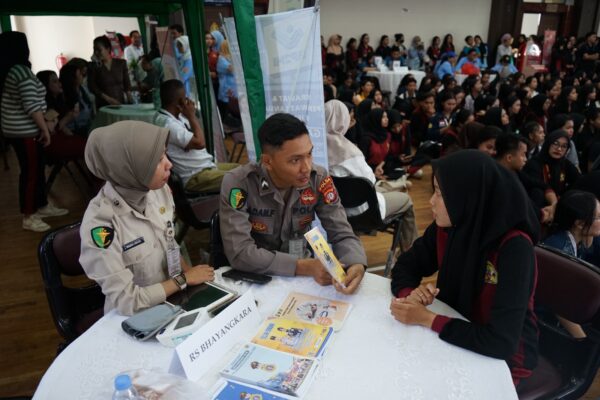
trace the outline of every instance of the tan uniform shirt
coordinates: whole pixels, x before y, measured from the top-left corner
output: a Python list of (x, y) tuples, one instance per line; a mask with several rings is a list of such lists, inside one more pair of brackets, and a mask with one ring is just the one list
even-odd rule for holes
[[(311, 227), (312, 221), (318, 216), (336, 255), (344, 265), (361, 264), (366, 266), (366, 256), (361, 243), (352, 231), (332, 180), (325, 169), (314, 164), (309, 183), (305, 187), (292, 189), (286, 202), (279, 190), (274, 186), (267, 172), (260, 164), (251, 163), (240, 167), (226, 174), (222, 182), (220, 208), (220, 226), (225, 253), (232, 267), (242, 270), (260, 273), (291, 276), (295, 274), (296, 260), (301, 257), (308, 257), (309, 253), (303, 236)], [(301, 239), (302, 247), (301, 254), (290, 255), (290, 240)]]
[(104, 309), (105, 313), (114, 308), (123, 315), (131, 315), (141, 309), (155, 305), (165, 301), (166, 296), (161, 282), (168, 280), (167, 255), (167, 224), (172, 221), (174, 206), (170, 190), (166, 185), (161, 189), (148, 191), (145, 215), (141, 214), (130, 207), (115, 190), (108, 181), (95, 198), (89, 203), (80, 228), (81, 248), (80, 262), (88, 277), (98, 283), (106, 297)]

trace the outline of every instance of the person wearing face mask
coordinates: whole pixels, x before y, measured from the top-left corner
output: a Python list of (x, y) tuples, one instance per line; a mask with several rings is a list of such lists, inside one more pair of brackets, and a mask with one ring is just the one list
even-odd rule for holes
[[(516, 387), (530, 376), (537, 363), (537, 329), (533, 303), (537, 273), (533, 246), (539, 239), (539, 222), (524, 190), (512, 173), (491, 158), (475, 150), (463, 150), (433, 161), (434, 181), (434, 192), (430, 200), (434, 221), (408, 252), (400, 255), (392, 271), (391, 291), (394, 297), (389, 305), (392, 317), (403, 324), (420, 325), (433, 330), (446, 342), (486, 356), (506, 360)], [(426, 308), (435, 298), (439, 299), (460, 313), (466, 320), (437, 315)], [(432, 275), (438, 271), (437, 288), (432, 284), (421, 284), (421, 278)]]
[[(313, 146), (305, 124), (291, 114), (279, 113), (268, 117), (258, 131), (259, 140), (262, 152), (259, 163), (250, 163), (235, 169), (226, 174), (222, 183), (219, 213), (221, 233), (225, 252), (232, 267), (237, 269), (259, 273), (288, 276), (310, 276), (321, 285), (333, 285), (337, 291), (347, 294), (356, 292), (365, 272), (366, 256), (360, 241), (353, 232), (332, 179), (325, 169), (312, 163)], [(303, 235), (311, 229), (312, 220), (318, 217), (334, 252), (346, 270), (347, 276), (344, 287), (335, 282), (318, 259), (311, 258)]]
[(171, 164), (166, 155), (166, 147), (169, 134), (168, 129), (137, 121), (122, 121), (96, 129), (89, 136), (85, 151), (86, 165), (97, 178), (107, 181), (87, 208), (80, 227), (81, 249), (79, 261), (87, 276), (99, 284), (105, 296), (105, 313), (115, 308), (121, 315), (132, 315), (138, 311), (164, 302), (167, 297), (190, 286), (194, 286), (214, 279), (214, 270), (206, 265), (190, 267), (180, 256), (179, 247), (175, 241), (173, 220), (174, 206), (170, 190), (166, 184), (170, 174)]

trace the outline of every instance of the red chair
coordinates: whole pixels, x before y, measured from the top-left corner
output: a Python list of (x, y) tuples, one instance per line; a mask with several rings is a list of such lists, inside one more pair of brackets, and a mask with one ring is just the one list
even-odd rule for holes
[[(578, 399), (588, 390), (596, 375), (600, 361), (600, 269), (588, 263), (546, 246), (540, 245), (535, 247), (538, 269), (538, 282), (535, 296), (536, 308), (542, 307), (545, 312), (538, 315), (539, 339), (539, 354), (538, 364), (531, 377), (525, 380), (518, 389), (520, 400), (539, 399)], [(559, 315), (568, 320), (581, 325), (588, 336), (584, 339), (575, 339), (556, 322), (554, 315)]]

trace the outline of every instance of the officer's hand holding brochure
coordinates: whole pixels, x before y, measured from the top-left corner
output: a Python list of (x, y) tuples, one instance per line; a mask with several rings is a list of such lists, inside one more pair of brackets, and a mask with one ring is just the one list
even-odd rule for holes
[(338, 283), (345, 288), (346, 274), (341, 264), (334, 254), (332, 250), (322, 234), (319, 227), (315, 227), (303, 235), (313, 250), (315, 254), (324, 266), (325, 268)]

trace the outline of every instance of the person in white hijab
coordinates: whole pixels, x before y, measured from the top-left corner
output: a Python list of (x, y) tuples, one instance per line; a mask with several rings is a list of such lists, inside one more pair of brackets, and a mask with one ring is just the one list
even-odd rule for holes
[[(350, 126), (350, 115), (348, 109), (344, 103), (338, 100), (330, 100), (325, 105), (325, 117), (327, 136), (327, 149), (330, 175), (339, 177), (352, 176), (365, 178), (375, 184), (376, 180), (372, 168), (367, 164), (364, 155), (356, 145), (344, 137)], [(404, 213), (402, 228), (402, 243), (405, 250), (411, 246), (417, 235), (413, 205), (409, 195), (400, 191), (392, 191), (384, 193), (376, 192), (379, 205), (379, 209), (382, 219), (397, 213)], [(348, 216), (358, 215), (364, 212), (367, 206), (366, 204), (355, 209), (345, 209)]]
[(175, 39), (175, 44), (178, 51), (177, 60), (180, 77), (185, 87), (187, 97), (192, 98), (191, 94), (193, 89), (193, 83), (195, 82), (195, 78), (192, 57), (188, 36), (182, 35)]
[(121, 121), (114, 124), (93, 130), (86, 143), (85, 158), (89, 170), (100, 179), (107, 181), (86, 209), (80, 229), (81, 245), (80, 262), (87, 276), (99, 284), (105, 296), (105, 312), (115, 308), (121, 314), (130, 315), (142, 309), (161, 303), (169, 296), (183, 289), (214, 279), (214, 270), (206, 265), (190, 267), (180, 257), (179, 248), (174, 238), (173, 214), (174, 208), (171, 192), (166, 184), (170, 174), (171, 165), (165, 153), (169, 130), (138, 121)]

